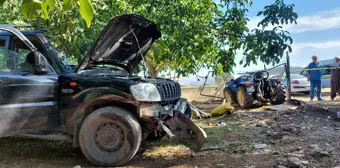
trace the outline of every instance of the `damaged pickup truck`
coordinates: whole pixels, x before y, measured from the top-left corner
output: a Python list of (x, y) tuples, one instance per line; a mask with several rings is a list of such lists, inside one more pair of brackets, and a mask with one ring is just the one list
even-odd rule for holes
[(142, 142), (149, 136), (156, 137), (166, 135), (173, 141), (187, 146), (194, 152), (199, 151), (206, 139), (206, 134), (190, 120), (191, 116), (191, 110), (185, 99), (181, 98), (181, 89), (179, 84), (173, 80), (144, 78), (131, 75), (132, 70), (138, 66), (154, 42), (162, 36), (155, 23), (137, 15), (123, 15), (114, 18), (107, 24), (97, 39), (84, 56), (83, 62), (72, 73), (66, 70), (57, 52), (51, 46), (43, 32), (38, 30), (20, 30), (18, 26), (8, 25), (0, 25), (0, 133), (0, 137), (11, 137), (33, 138), (49, 140), (70, 140), (74, 147), (80, 147), (84, 155), (92, 164), (100, 166), (117, 166), (125, 164), (131, 160), (137, 152)]

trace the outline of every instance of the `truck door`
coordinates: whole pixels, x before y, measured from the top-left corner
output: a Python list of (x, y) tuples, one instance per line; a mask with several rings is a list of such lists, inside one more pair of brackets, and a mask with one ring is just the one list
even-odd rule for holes
[(8, 48), (4, 47), (0, 54), (0, 94), (0, 137), (10, 136), (25, 133), (33, 133), (41, 131), (47, 131), (55, 128), (59, 123), (56, 94), (58, 75), (54, 72), (52, 67), (46, 62), (49, 72), (43, 75), (38, 75), (34, 73), (34, 55), (30, 47), (14, 34), (5, 40)]

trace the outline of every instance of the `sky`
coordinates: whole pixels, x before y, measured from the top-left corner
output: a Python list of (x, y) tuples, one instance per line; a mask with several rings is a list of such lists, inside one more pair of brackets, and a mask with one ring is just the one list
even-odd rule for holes
[[(311, 61), (311, 55), (317, 55), (320, 60), (327, 59), (331, 59), (336, 56), (340, 56), (340, 1), (338, 0), (321, 1), (315, 0), (285, 0), (285, 4), (296, 4), (295, 11), (299, 16), (296, 24), (285, 26), (284, 28), (290, 32), (294, 42), (292, 46), (293, 52), (290, 54), (291, 66), (298, 66), (303, 67), (308, 65)], [(251, 19), (248, 25), (250, 29), (255, 28), (257, 24), (262, 18), (256, 16), (259, 10), (263, 10), (264, 6), (271, 4), (275, 0), (253, 0), (253, 5), (249, 9), (248, 17)], [(263, 67), (263, 64), (258, 66), (254, 65), (244, 68), (238, 65), (235, 70), (246, 69), (252, 69), (260, 67)], [(237, 64), (242, 57), (240, 53), (235, 61)]]
[[(291, 66), (306, 67), (311, 61), (311, 57), (316, 54), (320, 60), (331, 59), (336, 56), (340, 56), (340, 0), (330, 0), (326, 1), (312, 0), (285, 0), (285, 4), (295, 4), (295, 11), (299, 17), (296, 24), (283, 27), (290, 32), (294, 41), (292, 47), (293, 51), (290, 55)], [(248, 17), (250, 21), (247, 26), (251, 29), (256, 28), (257, 23), (263, 18), (256, 16), (259, 11), (263, 10), (264, 6), (272, 4), (276, 0), (253, 0), (253, 5), (249, 8)], [(234, 70), (238, 72), (245, 70), (250, 70), (261, 69), (265, 66), (261, 63), (244, 68), (242, 65), (237, 65), (243, 56), (240, 52), (236, 57), (235, 63), (237, 64)], [(208, 71), (207, 69), (202, 69), (198, 74), (203, 76), (207, 75)], [(194, 80), (198, 82), (194, 76), (190, 76), (190, 81)]]

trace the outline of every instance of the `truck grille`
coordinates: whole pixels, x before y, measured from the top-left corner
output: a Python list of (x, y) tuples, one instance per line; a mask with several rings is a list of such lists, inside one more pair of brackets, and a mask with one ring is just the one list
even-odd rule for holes
[(161, 96), (163, 100), (164, 101), (168, 101), (177, 99), (181, 97), (181, 90), (180, 85), (176, 82), (168, 82), (164, 83), (159, 83), (158, 82), (157, 87), (160, 92)]

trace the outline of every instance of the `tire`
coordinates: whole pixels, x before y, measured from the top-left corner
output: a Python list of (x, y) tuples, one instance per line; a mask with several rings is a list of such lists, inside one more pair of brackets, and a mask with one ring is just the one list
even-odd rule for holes
[(242, 109), (245, 108), (251, 107), (253, 104), (253, 99), (250, 94), (247, 93), (246, 88), (241, 86), (237, 88), (237, 92), (236, 95), (237, 101), (239, 105)]
[(226, 100), (226, 101), (230, 103), (230, 105), (234, 105), (237, 104), (236, 100), (236, 96), (234, 92), (228, 87), (227, 86), (224, 90), (224, 96)]
[(116, 107), (104, 107), (96, 110), (87, 117), (82, 124), (79, 135), (79, 141), (80, 147), (85, 157), (93, 164), (99, 166), (119, 166), (123, 165), (127, 163), (134, 157), (138, 150), (141, 144), (142, 138), (142, 132), (141, 127), (139, 123), (136, 118), (127, 111), (123, 109)]
[(276, 89), (276, 93), (275, 96), (271, 97), (271, 104), (275, 105), (282, 104), (285, 102), (286, 98), (285, 91), (284, 92), (283, 88), (279, 87)]

